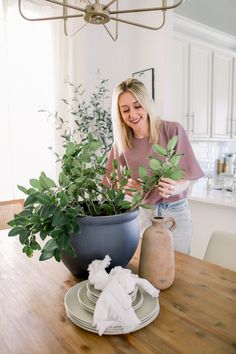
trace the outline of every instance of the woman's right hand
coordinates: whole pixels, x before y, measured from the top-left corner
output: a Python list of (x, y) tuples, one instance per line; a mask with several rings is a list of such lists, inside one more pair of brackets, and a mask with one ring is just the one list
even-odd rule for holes
[[(132, 178), (129, 178), (125, 187), (124, 188), (124, 193), (130, 196), (134, 196), (134, 195), (138, 189), (141, 193), (141, 194), (143, 193), (143, 189), (141, 185), (142, 183), (141, 179), (139, 183), (139, 181)], [(130, 191), (129, 189), (133, 189), (135, 191)]]

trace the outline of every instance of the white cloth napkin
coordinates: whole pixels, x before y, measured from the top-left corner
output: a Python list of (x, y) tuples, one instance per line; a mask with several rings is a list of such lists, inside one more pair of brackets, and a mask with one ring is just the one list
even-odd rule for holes
[(99, 335), (102, 335), (107, 328), (111, 326), (122, 326), (125, 333), (132, 331), (141, 323), (132, 306), (132, 300), (130, 293), (135, 290), (135, 286), (137, 285), (141, 287), (153, 297), (159, 297), (159, 290), (154, 287), (150, 282), (145, 279), (139, 277), (131, 272), (131, 270), (123, 268), (119, 266), (113, 268), (109, 275), (106, 271), (105, 268), (109, 266), (111, 258), (107, 255), (103, 260), (94, 260), (88, 267), (89, 274), (88, 281), (97, 289), (102, 291), (96, 303), (93, 320), (93, 325), (97, 328)]

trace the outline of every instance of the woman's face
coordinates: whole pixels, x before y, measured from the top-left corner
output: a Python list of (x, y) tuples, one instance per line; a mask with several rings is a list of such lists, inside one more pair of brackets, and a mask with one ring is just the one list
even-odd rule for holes
[(140, 104), (136, 97), (130, 92), (125, 92), (121, 94), (120, 94), (118, 102), (119, 107), (122, 119), (123, 119), (124, 123), (128, 125), (133, 131), (136, 138), (141, 138), (150, 136), (149, 135), (149, 125), (148, 114)]

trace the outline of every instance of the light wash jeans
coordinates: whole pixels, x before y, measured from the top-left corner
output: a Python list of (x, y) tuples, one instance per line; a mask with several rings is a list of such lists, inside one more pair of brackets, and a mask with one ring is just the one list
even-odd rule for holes
[(156, 205), (154, 211), (148, 210), (149, 209), (140, 208), (140, 214), (139, 218), (141, 233), (149, 226), (151, 225), (151, 216), (174, 217), (176, 224), (176, 228), (172, 231), (174, 242), (174, 246), (175, 250), (184, 253), (189, 254), (190, 250), (192, 235), (192, 223), (190, 211), (187, 199), (184, 199), (179, 201), (173, 202), (161, 202)]

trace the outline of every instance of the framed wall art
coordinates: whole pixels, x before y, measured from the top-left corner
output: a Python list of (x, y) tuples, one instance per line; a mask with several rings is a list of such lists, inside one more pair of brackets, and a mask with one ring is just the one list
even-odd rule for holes
[(155, 98), (154, 80), (154, 68), (151, 68), (136, 72), (135, 71), (132, 75), (132, 77), (137, 79), (143, 82), (144, 84), (147, 88), (153, 99)]

